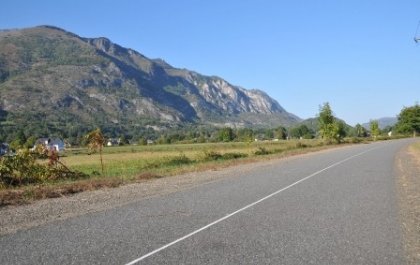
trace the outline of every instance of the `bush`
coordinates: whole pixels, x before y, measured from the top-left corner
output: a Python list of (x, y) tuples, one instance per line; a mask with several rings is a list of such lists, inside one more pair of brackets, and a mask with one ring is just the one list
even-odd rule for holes
[(184, 154), (179, 154), (181, 155), (174, 157), (166, 159), (168, 160), (163, 164), (170, 166), (178, 166), (186, 164), (189, 164), (193, 162), (193, 161)]
[(33, 184), (38, 184), (51, 181), (86, 178), (89, 175), (79, 172), (70, 170), (60, 163), (56, 163), (40, 164), (36, 162), (36, 155), (32, 154), (27, 150), (20, 150), (15, 155), (2, 157), (0, 160), (0, 186), (5, 188)]
[(248, 156), (247, 154), (243, 153), (236, 153), (232, 152), (230, 153), (226, 153), (222, 155), (222, 157), (224, 160), (235, 159), (243, 158)]
[(263, 147), (258, 147), (258, 150), (253, 153), (256, 155), (267, 155), (273, 153), (269, 151), (265, 148)]
[(206, 161), (219, 160), (223, 158), (222, 154), (219, 153), (214, 151), (205, 151), (204, 154), (204, 160)]
[(296, 144), (296, 148), (306, 148), (309, 146), (306, 144), (301, 142), (297, 142)]
[(35, 157), (26, 151), (19, 151), (16, 155), (3, 157), (0, 161), (0, 181), (2, 186), (6, 187), (13, 186), (17, 186), (42, 182), (46, 179), (47, 171), (45, 167), (35, 163)]
[(204, 153), (204, 161), (208, 161), (225, 160), (237, 159), (247, 157), (248, 155), (244, 153), (240, 153), (232, 152), (223, 154), (213, 151), (207, 151), (205, 152)]

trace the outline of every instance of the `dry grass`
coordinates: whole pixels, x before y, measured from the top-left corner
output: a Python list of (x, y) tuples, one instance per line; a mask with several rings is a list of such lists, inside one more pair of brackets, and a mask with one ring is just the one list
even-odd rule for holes
[[(83, 180), (70, 183), (63, 183), (55, 185), (43, 185), (31, 186), (20, 188), (4, 190), (0, 190), (0, 206), (26, 204), (36, 200), (61, 197), (85, 191), (90, 191), (105, 188), (112, 188), (117, 187), (126, 183), (120, 178), (97, 178), (95, 179)], [(129, 182), (137, 182), (162, 177), (151, 173), (143, 173), (132, 178)]]
[(401, 154), (397, 159), (399, 174), (398, 185), (399, 183), (399, 197), (401, 218), (404, 235), (404, 245), (408, 264), (420, 264), (420, 176), (420, 142), (417, 142), (409, 147), (407, 151)]

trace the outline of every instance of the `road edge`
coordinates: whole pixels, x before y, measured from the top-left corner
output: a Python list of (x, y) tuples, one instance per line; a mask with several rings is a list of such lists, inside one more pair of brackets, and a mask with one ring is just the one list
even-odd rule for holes
[(420, 151), (415, 151), (414, 145), (420, 145), (420, 141), (416, 141), (407, 145), (398, 152), (395, 159), (396, 181), (398, 205), (399, 205), (399, 215), (401, 227), (403, 235), (403, 243), (405, 256), (407, 264), (410, 265), (420, 264)]

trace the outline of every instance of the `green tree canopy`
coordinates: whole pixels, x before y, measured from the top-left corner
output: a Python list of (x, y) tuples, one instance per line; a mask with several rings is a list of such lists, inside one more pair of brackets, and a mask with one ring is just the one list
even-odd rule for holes
[(220, 129), (218, 133), (218, 139), (219, 141), (228, 142), (233, 141), (234, 137), (234, 134), (232, 128), (228, 127), (226, 127), (221, 129)]
[(299, 138), (310, 139), (314, 138), (314, 132), (304, 124), (301, 125), (293, 128), (291, 128), (289, 132), (291, 137), (294, 138)]
[(374, 140), (376, 140), (377, 137), (380, 133), (379, 124), (377, 120), (371, 120), (370, 123), (370, 128), (371, 134)]
[(319, 134), (321, 138), (329, 142), (333, 140), (339, 143), (346, 135), (346, 130), (344, 122), (337, 120), (334, 116), (329, 103), (327, 102), (319, 108), (318, 123)]
[(330, 106), (328, 102), (327, 102), (322, 106), (320, 106), (319, 115), (318, 122), (319, 120), (319, 130), (320, 136), (324, 139), (331, 139), (332, 137), (332, 132), (334, 120), (334, 117)]
[(281, 126), (277, 127), (274, 131), (274, 137), (277, 139), (286, 139), (287, 137), (287, 129), (285, 127)]
[(416, 135), (416, 133), (420, 133), (420, 106), (417, 102), (414, 106), (410, 107), (406, 107), (402, 109), (398, 117), (398, 121), (395, 127), (398, 132), (406, 134), (413, 133), (413, 135)]
[(319, 124), (319, 134), (322, 138), (323, 139), (329, 142), (330, 141), (335, 140), (336, 142), (340, 142), (341, 140), (345, 135), (344, 124), (341, 122), (337, 121), (333, 114), (333, 113), (330, 106), (328, 102), (321, 106), (320, 108), (318, 120)]
[(255, 137), (254, 138), (254, 133), (252, 129), (248, 128), (242, 128), (238, 130), (237, 131), (237, 140), (244, 142), (251, 142), (253, 141)]
[(361, 125), (359, 123), (355, 125), (354, 130), (354, 136), (359, 137), (365, 137), (367, 136), (367, 132), (365, 128)]

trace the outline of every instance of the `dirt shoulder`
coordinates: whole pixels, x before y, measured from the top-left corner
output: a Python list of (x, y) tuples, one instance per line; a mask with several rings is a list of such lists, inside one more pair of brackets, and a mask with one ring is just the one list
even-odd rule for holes
[(418, 140), (417, 142), (405, 148), (398, 153), (396, 158), (397, 182), (399, 200), (400, 210), (400, 216), (404, 239), (404, 246), (408, 264), (420, 264), (420, 143)]

